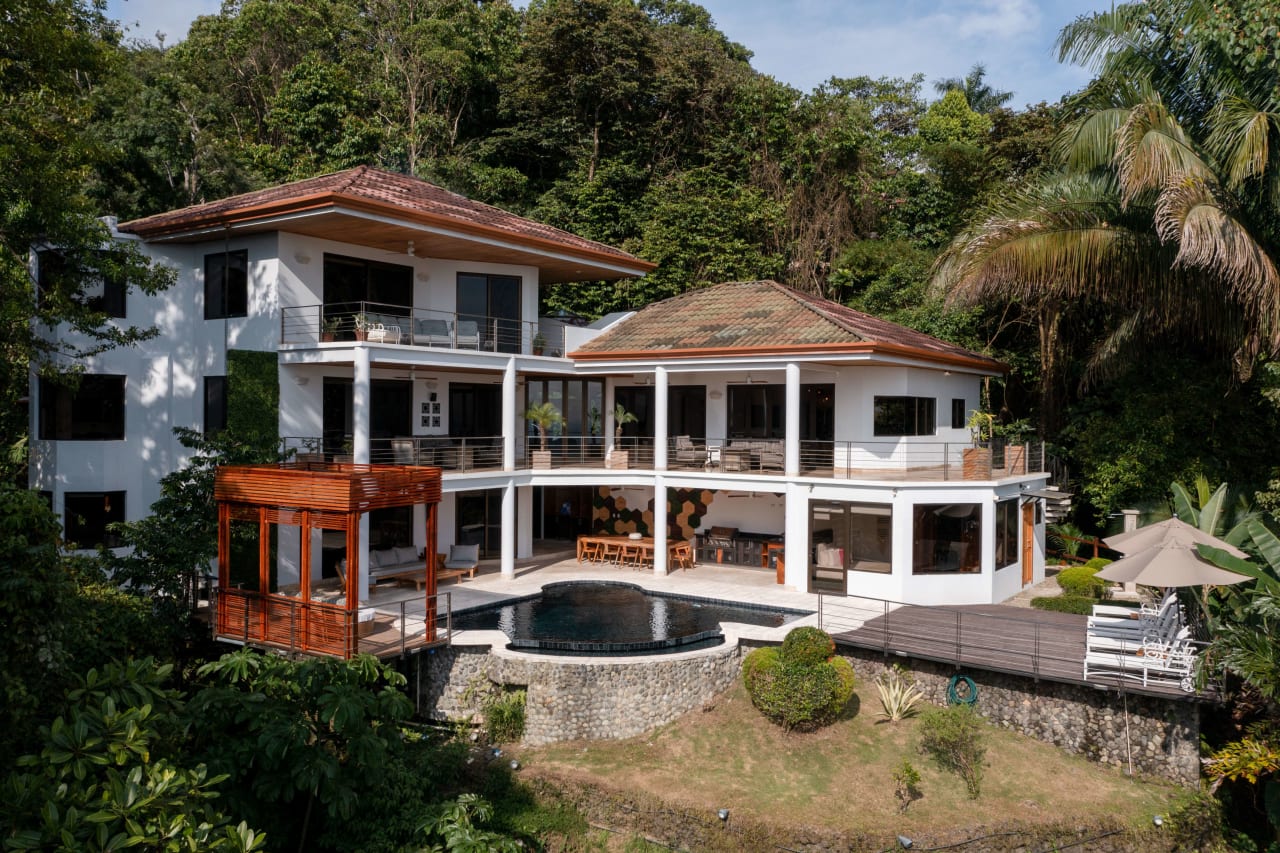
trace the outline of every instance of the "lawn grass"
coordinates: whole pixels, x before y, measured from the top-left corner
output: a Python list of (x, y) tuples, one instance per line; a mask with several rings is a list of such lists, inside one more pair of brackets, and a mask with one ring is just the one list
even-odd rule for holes
[[(648, 735), (619, 741), (574, 742), (521, 750), (526, 767), (619, 790), (645, 793), (684, 808), (714, 810), (728, 807), (733, 813), (780, 825), (823, 827), (847, 833), (955, 833), (958, 828), (1016, 824), (1043, 826), (1064, 824), (1097, 825), (1100, 819), (1136, 828), (1149, 827), (1154, 814), (1164, 814), (1186, 793), (1179, 787), (1155, 781), (1137, 780), (1016, 733), (987, 727), (987, 761), (980, 799), (970, 799), (960, 778), (939, 768), (918, 750), (917, 722), (913, 719), (891, 724), (878, 719), (879, 701), (873, 686), (861, 681), (847, 713), (836, 724), (813, 734), (789, 734), (768, 722), (754, 709), (740, 684), (720, 696), (711, 708), (692, 713)], [(892, 775), (906, 759), (919, 771), (921, 797), (900, 814)]]

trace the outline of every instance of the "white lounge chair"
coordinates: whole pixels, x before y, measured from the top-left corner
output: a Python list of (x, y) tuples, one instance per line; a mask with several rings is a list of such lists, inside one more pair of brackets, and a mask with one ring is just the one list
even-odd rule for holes
[(413, 340), (416, 345), (442, 347), (452, 347), (453, 343), (452, 335), (449, 321), (444, 319), (428, 318), (420, 318), (414, 321), (414, 329)]

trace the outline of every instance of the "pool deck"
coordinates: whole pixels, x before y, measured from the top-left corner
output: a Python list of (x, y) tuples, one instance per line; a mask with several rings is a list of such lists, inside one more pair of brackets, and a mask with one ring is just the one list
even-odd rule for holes
[[(809, 611), (813, 614), (788, 623), (786, 630), (801, 624), (822, 625), (841, 643), (890, 655), (903, 655), (1040, 679), (1081, 685), (1086, 618), (1010, 605), (938, 606), (906, 606), (866, 599), (801, 592), (778, 585), (773, 570), (709, 563), (657, 577), (650, 571), (578, 562), (568, 545), (564, 551), (550, 551), (518, 562), (514, 579), (502, 578), (496, 562), (482, 563), (475, 578), (440, 585), (440, 615), (538, 593), (545, 584), (579, 580), (599, 580), (631, 583), (651, 591), (778, 608)], [(361, 643), (361, 650), (385, 656), (397, 651), (401, 612), (410, 631), (420, 627), (425, 605), (422, 592), (388, 583), (373, 590), (369, 604), (378, 612), (379, 630)], [(1104, 677), (1087, 682), (1093, 687), (1167, 696), (1181, 694), (1178, 689)], [(480, 632), (461, 632), (453, 640), (466, 642)]]

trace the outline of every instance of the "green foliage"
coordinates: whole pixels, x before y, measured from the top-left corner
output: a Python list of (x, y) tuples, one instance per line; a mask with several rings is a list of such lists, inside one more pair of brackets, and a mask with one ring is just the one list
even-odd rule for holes
[(217, 466), (225, 464), (248, 464), (272, 461), (278, 458), (276, 440), (260, 435), (261, 445), (240, 440), (232, 429), (207, 439), (191, 429), (175, 429), (181, 445), (194, 451), (186, 466), (161, 478), (159, 499), (151, 506), (151, 514), (137, 521), (120, 524), (115, 527), (127, 551), (102, 551), (97, 558), (115, 584), (151, 591), (157, 614), (178, 639), (185, 630), (201, 576), (208, 573), (217, 553), (217, 517), (213, 491)]
[(187, 713), (193, 724), (193, 752), (216, 773), (228, 776), (227, 800), (230, 810), (297, 848), (315, 832), (319, 846), (359, 813), (363, 804), (377, 798), (392, 775), (387, 770), (403, 760), (405, 746), (398, 724), (409, 717), (413, 706), (400, 690), (405, 679), (368, 655), (349, 660), (309, 659), (298, 663), (246, 650), (234, 652), (201, 667), (198, 673), (203, 685), (188, 704)]
[(1096, 599), (1106, 598), (1109, 590), (1109, 584), (1104, 580), (1096, 577), (1096, 573), (1102, 567), (1086, 564), (1062, 569), (1056, 576), (1057, 583), (1066, 597), (1086, 597)]
[(1092, 557), (1083, 564), (1083, 567), (1091, 570), (1095, 572), (1111, 564), (1112, 560), (1101, 557)]
[(811, 731), (833, 722), (845, 708), (853, 694), (855, 678), (851, 664), (844, 658), (830, 656), (835, 647), (828, 635), (816, 628), (802, 627), (789, 632), (780, 649), (763, 648), (753, 651), (744, 662), (744, 683), (755, 707), (770, 720), (790, 730)]
[(10, 766), (15, 752), (33, 742), (39, 713), (55, 703), (62, 691), (71, 659), (68, 627), (75, 614), (75, 583), (60, 562), (58, 551), (60, 529), (58, 520), (38, 493), (0, 483), (0, 623), (5, 626), (0, 635), (0, 666), (4, 701), (0, 705), (0, 765)]
[(969, 796), (976, 799), (980, 794), (985, 762), (984, 723), (971, 706), (961, 704), (944, 707), (931, 707), (921, 713), (919, 723), (922, 750), (930, 755), (942, 768), (956, 773), (964, 782)]
[(909, 761), (904, 759), (902, 763), (893, 774), (895, 796), (899, 804), (899, 812), (905, 812), (913, 801), (920, 798), (919, 784), (921, 780), (920, 774)]
[(553, 402), (545, 401), (538, 404), (532, 405), (525, 411), (524, 418), (537, 427), (540, 439), (540, 450), (547, 451), (547, 437), (549, 431), (561, 426), (565, 423), (565, 418)]
[(268, 351), (228, 350), (227, 355), (227, 431), (239, 441), (251, 446), (268, 447), (279, 441), (279, 370), (277, 353)]
[(489, 742), (510, 743), (519, 741), (523, 736), (525, 723), (526, 693), (525, 689), (507, 689), (491, 681), (483, 675), (479, 675), (468, 684), (462, 695), (464, 705), (478, 707), (485, 723), (485, 729)]
[(211, 775), (204, 764), (188, 764), (178, 748), (182, 731), (180, 694), (163, 686), (172, 668), (147, 659), (91, 670), (67, 696), (67, 709), (42, 730), (40, 754), (24, 756), (5, 782), (5, 796), (0, 799), (0, 820), (8, 830), (6, 846), (11, 849), (115, 850), (130, 847), (158, 850), (250, 851), (264, 848), (265, 838), (243, 822), (236, 825), (220, 804), (217, 788), (227, 777)]
[(908, 717), (915, 716), (918, 712), (918, 706), (924, 697), (919, 687), (915, 685), (909, 674), (899, 666), (895, 666), (884, 671), (875, 681), (882, 707), (880, 716), (891, 722), (898, 722)]
[(477, 794), (463, 793), (456, 800), (444, 804), (434, 818), (422, 826), (421, 831), (427, 841), (443, 841), (443, 849), (452, 853), (518, 853), (524, 848), (517, 840), (481, 827), (493, 817), (493, 807)]
[(1031, 606), (1036, 609), (1054, 612), (1070, 613), (1080, 615), (1091, 615), (1094, 606), (1099, 600), (1093, 597), (1083, 597), (1067, 595), (1034, 597), (1031, 601)]
[(784, 639), (779, 654), (784, 661), (805, 666), (815, 666), (827, 661), (835, 654), (835, 643), (829, 634), (814, 626), (803, 626), (791, 630)]
[(1080, 541), (1085, 538), (1084, 532), (1077, 526), (1069, 522), (1064, 521), (1046, 526), (1047, 549), (1070, 556), (1077, 556), (1084, 544)]

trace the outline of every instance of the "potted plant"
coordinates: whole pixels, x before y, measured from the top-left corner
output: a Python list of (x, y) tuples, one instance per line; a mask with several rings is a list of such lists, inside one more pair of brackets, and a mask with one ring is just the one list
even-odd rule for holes
[(970, 414), (967, 425), (971, 433), (973, 446), (962, 450), (962, 478), (985, 480), (992, 478), (992, 453), (990, 444), (995, 430), (994, 414), (974, 409)]
[(322, 320), (322, 325), (320, 339), (323, 342), (334, 342), (341, 323), (339, 316), (330, 316)]
[(616, 404), (613, 413), (615, 425), (615, 445), (610, 451), (606, 459), (606, 468), (629, 468), (628, 452), (621, 449), (617, 446), (621, 439), (624, 425), (637, 422), (637, 416), (625, 409), (621, 404)]
[(366, 338), (366, 334), (370, 324), (368, 315), (363, 312), (359, 312), (354, 315), (353, 321), (355, 332), (355, 337), (357, 341), (364, 341)]
[(545, 350), (546, 344), (546, 339), (543, 333), (539, 330), (532, 339), (532, 351), (535, 356), (541, 356)]
[(538, 428), (540, 439), (540, 450), (531, 452), (532, 468), (551, 468), (551, 453), (547, 445), (547, 431), (566, 422), (563, 416), (552, 402), (549, 401), (530, 406), (524, 414), (525, 419), (532, 423)]

